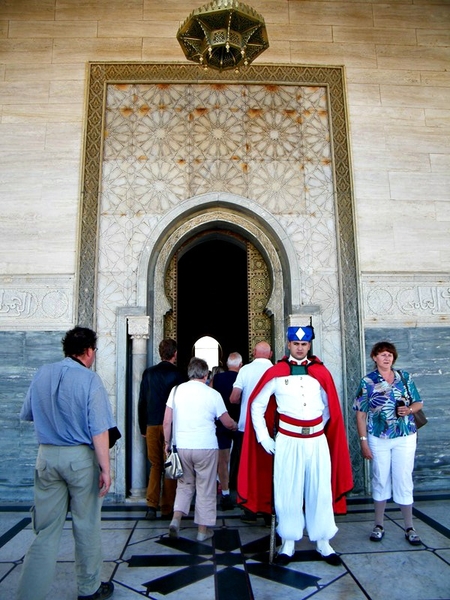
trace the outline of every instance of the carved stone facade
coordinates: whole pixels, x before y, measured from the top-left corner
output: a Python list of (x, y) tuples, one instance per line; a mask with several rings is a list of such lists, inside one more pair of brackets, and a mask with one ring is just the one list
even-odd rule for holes
[[(214, 74), (214, 81), (190, 65), (92, 64), (90, 70), (83, 208), (78, 320), (89, 323), (96, 319), (99, 331), (113, 341), (115, 306), (146, 306), (147, 279), (153, 253), (164, 251), (167, 234), (160, 226), (163, 219), (168, 229), (176, 222), (180, 228), (192, 210), (192, 198), (200, 198), (204, 205), (228, 199), (229, 219), (247, 207), (246, 220), (251, 224), (268, 223), (267, 232), (274, 231), (272, 221), (282, 232), (274, 245), (276, 253), (287, 238), (293, 250), (295, 267), (289, 257), (283, 267), (289, 274), (290, 295), (287, 304), (294, 313), (306, 306), (320, 306), (325, 336), (324, 353), (334, 367), (341, 387), (341, 316), (346, 323), (345, 331), (359, 339), (356, 272), (349, 160), (342, 73), (340, 68), (278, 66), (250, 67), (237, 83), (228, 73)], [(96, 235), (94, 227), (100, 210), (98, 268), (92, 249)], [(361, 366), (351, 355), (346, 361), (355, 376)], [(336, 219), (340, 226), (340, 238), (336, 239)], [(344, 260), (338, 265), (337, 245)], [(166, 303), (160, 294), (154, 294), (158, 302)], [(333, 131), (333, 153), (331, 143), (331, 126)], [(154, 272), (156, 285), (161, 281)]]
[[(274, 316), (275, 353), (278, 357), (284, 350), (284, 330), (288, 318), (306, 319), (312, 311), (321, 324), (321, 354), (332, 371), (344, 400), (360, 373), (360, 361), (354, 353), (346, 355), (342, 334), (359, 338), (355, 253), (342, 70), (338, 68), (314, 68), (283, 66), (250, 67), (237, 82), (226, 73), (203, 76), (191, 65), (93, 64), (90, 68), (79, 285), (78, 320), (95, 324), (104, 345), (96, 370), (109, 385), (121, 417), (121, 392), (115, 384), (119, 364), (111, 358), (119, 355), (115, 340), (117, 308), (137, 307), (152, 318), (149, 362), (157, 361), (156, 348), (173, 308), (164, 288), (172, 257), (183, 243), (203, 229), (221, 223), (254, 244), (267, 260), (273, 285), (265, 310)], [(94, 238), (99, 255), (92, 254)], [(93, 230), (98, 219), (99, 231)]]
[[(227, 73), (212, 77), (200, 72), (193, 65), (177, 64), (90, 64), (78, 277), (3, 277), (0, 288), (0, 328), (5, 331), (36, 332), (68, 329), (74, 322), (94, 327), (100, 333), (97, 370), (105, 381), (121, 430), (126, 430), (128, 345), (131, 339), (134, 366), (131, 401), (135, 411), (139, 374), (147, 364), (157, 361), (157, 342), (163, 335), (172, 311), (171, 290), (167, 288), (173, 270), (173, 258), (184, 242), (213, 225), (232, 230), (262, 256), (273, 281), (263, 312), (273, 316), (276, 357), (283, 353), (285, 324), (303, 323), (312, 317), (318, 336), (316, 350), (335, 376), (349, 424), (349, 437), (358, 491), (365, 485), (350, 403), (362, 372), (363, 327), (374, 331), (374, 335), (399, 334), (407, 328), (448, 324), (450, 281), (447, 275), (360, 275), (357, 268), (343, 70), (339, 67), (251, 66), (238, 82)], [(131, 491), (138, 498), (142, 487), (144, 455), (130, 448), (140, 443), (136, 430), (127, 433), (134, 440), (127, 450), (134, 452)], [(125, 496), (125, 438), (116, 450), (114, 490), (118, 498)]]

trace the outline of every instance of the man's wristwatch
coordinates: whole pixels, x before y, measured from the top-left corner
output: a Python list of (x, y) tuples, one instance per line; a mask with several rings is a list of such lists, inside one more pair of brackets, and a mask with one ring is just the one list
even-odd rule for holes
[(359, 439), (361, 441), (367, 441), (367, 437), (363, 436), (360, 436)]

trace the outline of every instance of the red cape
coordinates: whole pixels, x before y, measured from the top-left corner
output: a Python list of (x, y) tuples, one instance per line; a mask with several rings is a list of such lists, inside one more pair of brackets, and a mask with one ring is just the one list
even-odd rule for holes
[[(267, 453), (257, 440), (250, 413), (251, 404), (267, 382), (276, 377), (283, 377), (291, 375), (291, 366), (285, 358), (265, 372), (255, 387), (249, 399), (246, 422), (239, 468), (237, 486), (237, 501), (251, 512), (272, 513), (272, 491), (273, 455)], [(330, 417), (325, 427), (325, 433), (330, 451), (332, 472), (331, 477), (333, 500), (333, 507), (335, 514), (346, 514), (347, 510), (345, 494), (353, 489), (353, 481), (351, 464), (343, 418), (338, 396), (334, 382), (329, 371), (318, 358), (313, 356), (307, 367), (307, 373), (318, 381), (327, 394), (328, 398)], [(276, 403), (273, 395), (266, 410), (265, 417), (269, 432), (273, 432), (276, 412)]]

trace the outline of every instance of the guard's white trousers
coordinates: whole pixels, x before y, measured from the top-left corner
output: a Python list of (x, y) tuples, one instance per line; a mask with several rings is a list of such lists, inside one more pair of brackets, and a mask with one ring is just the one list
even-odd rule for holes
[(276, 447), (274, 467), (274, 487), (275, 509), (277, 517), (277, 531), (282, 540), (301, 540), (305, 526), (311, 541), (324, 540), (330, 540), (338, 531), (335, 522), (333, 510), (331, 484), (331, 465), (329, 449), (325, 435), (307, 438), (297, 438), (278, 433), (276, 439)]

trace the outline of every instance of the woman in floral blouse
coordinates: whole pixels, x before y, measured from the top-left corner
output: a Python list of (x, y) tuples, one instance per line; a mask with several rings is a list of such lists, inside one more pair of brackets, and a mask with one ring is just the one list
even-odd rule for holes
[(421, 545), (421, 540), (413, 526), (412, 506), (413, 502), (413, 472), (417, 438), (417, 431), (413, 414), (423, 406), (420, 396), (410, 374), (406, 372), (392, 369), (398, 355), (395, 345), (385, 340), (374, 345), (370, 355), (374, 362), (376, 369), (368, 374), (361, 380), (358, 392), (353, 405), (356, 415), (357, 428), (363, 457), (372, 461), (372, 490), (375, 514), (374, 527), (370, 535), (370, 541), (380, 542), (385, 534), (384, 525), (384, 515), (387, 500), (393, 495), (393, 499), (400, 507), (404, 521), (406, 540), (413, 545)]

